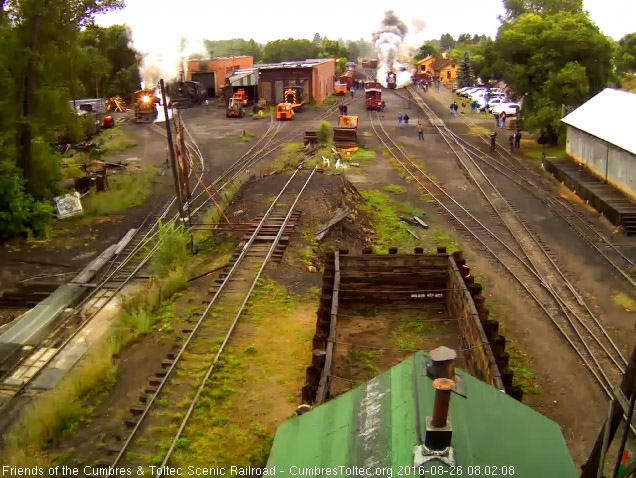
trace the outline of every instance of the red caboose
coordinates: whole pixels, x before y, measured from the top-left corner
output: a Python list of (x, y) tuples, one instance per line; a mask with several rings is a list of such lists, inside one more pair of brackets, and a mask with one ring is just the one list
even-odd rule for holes
[(370, 88), (365, 90), (365, 106), (367, 110), (377, 110), (381, 109), (382, 97), (382, 93), (381, 89), (377, 88)]

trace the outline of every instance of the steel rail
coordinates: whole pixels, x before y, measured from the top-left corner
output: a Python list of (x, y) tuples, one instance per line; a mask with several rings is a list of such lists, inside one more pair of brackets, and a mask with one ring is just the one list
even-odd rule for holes
[[(586, 330), (598, 345), (622, 373), (624, 372), (623, 366), (627, 365), (627, 361), (596, 316), (578, 293), (560, 268), (549, 255), (542, 244), (538, 240), (535, 235), (513, 209), (508, 201), (502, 194), (476, 162), (473, 156), (458, 140), (444, 123), (443, 127), (436, 125), (437, 130), (457, 157), (491, 206), (503, 221), (506, 221), (501, 215), (500, 211), (492, 202), (478, 180), (469, 169), (467, 165), (450, 143), (448, 136), (460, 147), (477, 170), (492, 189), (510, 210), (516, 221), (523, 227), (542, 254), (549, 262), (552, 267), (559, 275), (568, 289), (580, 306), (582, 306), (623, 363), (623, 365), (619, 364), (613, 355), (590, 329), (581, 316), (570, 307), (561, 295), (554, 291), (554, 286), (549, 287), (552, 296), (558, 300), (561, 308), (565, 307), (569, 312)], [(584, 346), (611, 387), (611, 382), (579, 333), (572, 323), (572, 325)], [(430, 122), (432, 115), (436, 121), (440, 119), (430, 107), (420, 98), (422, 103), (428, 111), (424, 111)], [(528, 260), (533, 261), (527, 253)], [(518, 241), (516, 234), (514, 239)], [(563, 309), (564, 314), (568, 313)]]
[[(586, 356), (577, 347), (558, 321), (553, 316), (536, 294), (529, 287), (510, 267), (500, 256), (477, 235), (477, 233), (468, 226), (454, 213), (435, 195), (421, 181), (395, 154), (392, 149), (382, 138), (378, 133), (372, 120), (372, 128), (380, 140), (394, 157), (417, 183), (472, 236), (495, 258), (528, 293), (559, 330), (581, 359), (586, 365), (596, 379), (607, 394), (611, 393), (604, 382), (598, 375), (595, 369), (589, 362)], [(378, 116), (378, 122), (388, 140), (393, 143), (395, 148), (411, 163), (412, 167), (416, 169), (446, 195), (450, 197), (442, 188), (428, 178), (426, 174), (420, 169), (392, 139), (384, 130)], [(481, 226), (486, 230), (489, 229), (482, 224)]]
[(277, 195), (272, 202), (247, 242), (243, 247), (238, 257), (219, 286), (215, 293), (191, 331), (179, 351), (157, 388), (156, 392), (151, 397), (135, 425), (110, 466), (115, 468), (124, 456), (128, 448), (137, 434), (161, 392), (165, 387), (187, 348), (194, 338), (203, 323), (208, 316), (214, 305), (236, 270), (246, 256), (248, 251), (258, 235), (261, 229), (277, 203), (286, 191), (289, 185), (300, 171), (299, 167), (291, 176)]
[[(255, 276), (249, 290), (239, 308), (227, 333), (203, 379), (172, 441), (161, 464), (162, 467), (167, 464), (189, 419), (193, 412), (200, 396), (206, 385), (210, 377), (244, 310), (246, 305), (264, 270), (275, 250), (284, 232), (296, 205), (316, 171), (317, 167), (314, 168), (297, 195), (279, 229), (269, 249), (267, 254)], [(296, 171), (301, 170), (299, 166)]]

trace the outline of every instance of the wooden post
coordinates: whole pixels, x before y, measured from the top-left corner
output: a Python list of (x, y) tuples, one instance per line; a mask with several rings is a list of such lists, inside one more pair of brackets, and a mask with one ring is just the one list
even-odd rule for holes
[(183, 204), (182, 204), (179, 181), (176, 162), (174, 147), (170, 124), (166, 99), (164, 80), (160, 79), (160, 84), (166, 127), (168, 146), (172, 169), (176, 197), (180, 218), (183, 222), (184, 217)]

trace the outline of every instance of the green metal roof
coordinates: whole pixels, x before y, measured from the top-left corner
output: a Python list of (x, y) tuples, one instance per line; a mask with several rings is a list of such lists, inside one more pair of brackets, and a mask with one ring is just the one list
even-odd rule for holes
[[(426, 430), (426, 417), (432, 414), (434, 395), (433, 383), (425, 374), (427, 353), (420, 352), (372, 380), (298, 417), (293, 418), (279, 425), (267, 465), (284, 474), (299, 474), (292, 466), (330, 468), (338, 475), (346, 476), (346, 469), (332, 469), (339, 466), (370, 467), (373, 475), (381, 474), (375, 468), (391, 469), (393, 476), (400, 476), (400, 466), (413, 466), (413, 448), (419, 443), (415, 417), (419, 416), (422, 441)], [(451, 394), (450, 417), (453, 431), (452, 442), (455, 453), (456, 466), (461, 466), (463, 475), (485, 475), (485, 467), (489, 467), (490, 475), (536, 478), (541, 477), (573, 478), (578, 476), (558, 424), (487, 384), (460, 370), (455, 371), (463, 380), (466, 398)], [(446, 476), (450, 476), (450, 469), (437, 460), (426, 465), (427, 472), (433, 466), (447, 469)]]

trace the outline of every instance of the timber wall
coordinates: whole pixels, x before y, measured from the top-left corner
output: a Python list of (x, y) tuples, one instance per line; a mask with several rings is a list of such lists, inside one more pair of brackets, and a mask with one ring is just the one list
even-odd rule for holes
[(413, 254), (399, 254), (397, 248), (389, 248), (389, 254), (372, 254), (369, 248), (360, 255), (349, 255), (346, 249), (326, 256), (321, 297), (317, 315), (316, 330), (313, 340), (312, 364), (306, 369), (306, 383), (302, 391), (303, 402), (317, 405), (327, 400), (336, 333), (338, 308), (339, 304), (356, 305), (388, 305), (396, 307), (433, 302), (443, 303), (451, 317), (458, 319), (460, 328), (460, 341), (468, 372), (520, 400), (522, 395), (519, 386), (512, 386), (513, 376), (508, 366), (509, 355), (505, 351), (505, 338), (499, 332), (498, 321), (490, 320), (480, 285), (475, 283), (461, 253), (447, 254), (445, 248), (438, 248), (438, 254), (423, 254), (423, 248), (416, 248)]

